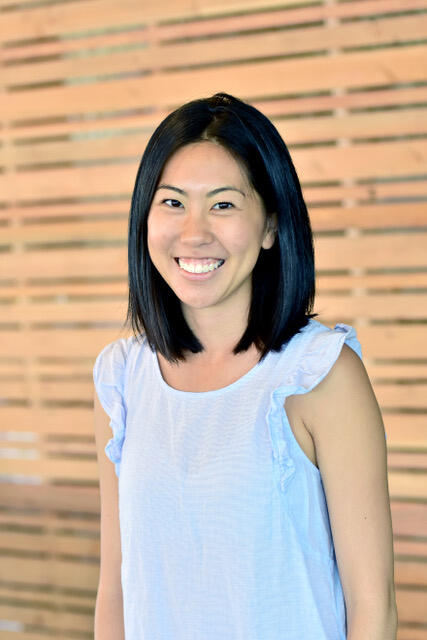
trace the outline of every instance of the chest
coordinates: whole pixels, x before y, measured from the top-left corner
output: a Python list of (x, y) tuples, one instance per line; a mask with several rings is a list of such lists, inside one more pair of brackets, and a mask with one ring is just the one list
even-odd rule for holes
[(274, 461), (272, 456), (270, 436), (265, 417), (268, 407), (267, 397), (262, 389), (255, 391), (245, 404), (238, 392), (211, 395), (171, 393), (161, 386), (145, 390), (128, 404), (126, 435), (122, 453), (121, 474), (121, 493), (127, 496), (129, 510), (144, 508), (146, 516), (152, 507), (170, 514), (172, 509), (178, 519), (184, 514), (198, 513), (209, 518), (223, 514), (226, 519), (235, 508), (249, 509), (252, 504), (261, 509), (266, 517), (275, 482)]
[[(218, 461), (218, 457), (230, 455), (230, 449), (238, 457), (244, 454), (245, 447), (260, 447), (260, 442), (255, 442), (257, 438), (264, 438), (261, 449), (269, 449), (263, 430), (263, 415), (266, 411), (269, 394), (264, 391), (272, 385), (272, 375), (260, 376), (254, 371), (259, 361), (259, 355), (250, 355), (241, 359), (235, 358), (232, 363), (215, 366), (173, 365), (158, 356), (158, 376), (154, 376), (155, 382), (147, 397), (144, 381), (153, 371), (153, 366), (149, 362), (149, 370), (145, 369), (140, 382), (141, 393), (129, 408), (128, 417), (133, 424), (128, 426), (127, 440), (133, 431), (135, 451), (140, 450), (139, 464), (146, 454), (155, 450), (160, 451), (173, 447), (165, 457), (171, 462), (173, 455), (180, 456), (185, 451), (190, 457), (180, 462), (188, 469), (191, 459), (197, 473), (198, 460), (202, 466), (206, 459)], [(303, 453), (314, 465), (318, 467), (314, 441), (303, 420), (306, 393), (287, 397), (284, 406), (295, 440)], [(223, 406), (223, 393), (216, 395), (216, 391), (229, 387), (237, 380), (244, 391), (228, 389), (224, 395), (230, 400)], [(250, 377), (254, 374), (259, 384), (250, 383)], [(254, 420), (259, 422), (251, 433), (249, 425), (254, 424)], [(157, 423), (160, 418), (161, 424), (154, 429), (147, 427)], [(151, 461), (145, 460), (146, 470)], [(203, 398), (204, 392), (213, 392)], [(244, 432), (246, 424), (249, 430)]]
[[(172, 365), (166, 360), (159, 356), (159, 366), (163, 379), (169, 386), (179, 390), (197, 392), (209, 391), (225, 387), (233, 383), (249, 373), (257, 365), (259, 354), (250, 353), (241, 359), (235, 358), (231, 361), (219, 363), (215, 366), (200, 364), (185, 364), (177, 366)], [(318, 467), (315, 445), (314, 441), (302, 418), (307, 397), (303, 394), (290, 396), (286, 399), (285, 408), (292, 431), (297, 442), (303, 452), (314, 465)]]
[(171, 363), (160, 354), (157, 354), (159, 369), (165, 383), (174, 389), (187, 392), (201, 392), (212, 391), (228, 387), (248, 374), (258, 365), (260, 354), (255, 351), (249, 351), (242, 354), (213, 362), (197, 358), (191, 359), (187, 362)]

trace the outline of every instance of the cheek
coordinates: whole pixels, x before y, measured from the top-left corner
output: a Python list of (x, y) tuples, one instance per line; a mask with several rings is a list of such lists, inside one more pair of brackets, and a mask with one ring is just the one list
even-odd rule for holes
[(262, 229), (255, 226), (239, 225), (234, 229), (230, 229), (230, 233), (228, 236), (227, 248), (234, 254), (244, 254), (252, 250), (257, 253), (261, 240)]
[(156, 217), (149, 217), (147, 221), (147, 242), (150, 253), (153, 251), (163, 250), (167, 248), (170, 240), (170, 231), (168, 231), (169, 227)]

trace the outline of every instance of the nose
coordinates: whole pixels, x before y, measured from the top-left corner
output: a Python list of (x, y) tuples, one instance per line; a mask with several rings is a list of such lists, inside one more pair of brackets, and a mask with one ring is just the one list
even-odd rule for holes
[(206, 219), (206, 217), (203, 213), (197, 212), (188, 212), (184, 217), (180, 234), (180, 239), (183, 244), (195, 245), (211, 243), (214, 237), (209, 227), (209, 223)]

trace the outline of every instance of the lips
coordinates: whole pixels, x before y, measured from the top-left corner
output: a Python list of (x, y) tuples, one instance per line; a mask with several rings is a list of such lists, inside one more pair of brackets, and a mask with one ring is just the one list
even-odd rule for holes
[(196, 259), (192, 258), (174, 258), (181, 272), (188, 274), (194, 277), (196, 276), (200, 278), (205, 277), (209, 274), (212, 274), (218, 270), (223, 265), (225, 261), (224, 259), (205, 258)]
[(186, 262), (193, 262), (196, 264), (209, 264), (212, 262), (224, 261), (224, 259), (216, 257), (201, 258), (191, 257), (181, 256), (179, 256), (174, 258), (177, 263), (180, 259)]

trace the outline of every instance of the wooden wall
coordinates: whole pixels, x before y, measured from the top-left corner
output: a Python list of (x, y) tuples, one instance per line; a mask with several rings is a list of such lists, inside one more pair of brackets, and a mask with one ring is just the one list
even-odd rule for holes
[(125, 334), (121, 330), (127, 303), (127, 218), (137, 166), (149, 136), (162, 119), (181, 103), (224, 90), (254, 104), (273, 120), (288, 145), (302, 184), (315, 235), (318, 293), (315, 309), (324, 323), (347, 322), (357, 329), (368, 371), (383, 412), (389, 455), (389, 477), (395, 546), (395, 571), (399, 617), (399, 640), (420, 640), (427, 637), (427, 440), (426, 395), (427, 364), (426, 315), (427, 77), (427, 0), (281, 0), (119, 0), (0, 0), (0, 305), (0, 637), (5, 640), (44, 640), (50, 637), (92, 639), (99, 556), (99, 501), (92, 412), (93, 398), (92, 368), (95, 356), (105, 344)]

